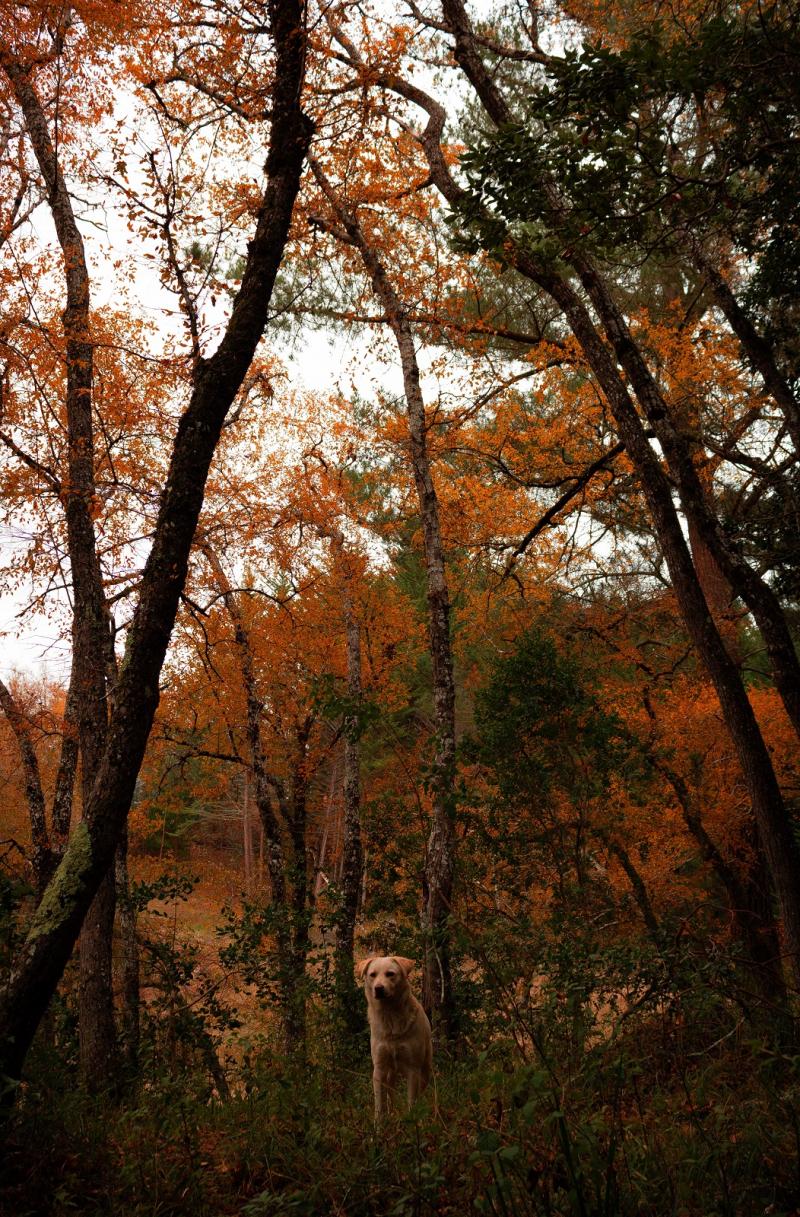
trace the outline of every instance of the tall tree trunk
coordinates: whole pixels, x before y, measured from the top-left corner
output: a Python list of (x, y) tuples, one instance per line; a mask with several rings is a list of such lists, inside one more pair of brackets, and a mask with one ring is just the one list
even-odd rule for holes
[(361, 833), (360, 712), (362, 699), (361, 658), (361, 629), (356, 610), (354, 591), (356, 584), (357, 558), (348, 549), (343, 531), (330, 521), (324, 524), (316, 521), (316, 530), (331, 541), (342, 581), (342, 596), (347, 662), (347, 692), (351, 712), (344, 716), (343, 836), (339, 870), (340, 904), (336, 914), (335, 935), (334, 983), (337, 1007), (346, 1032), (357, 1033), (363, 1028), (363, 1001), (354, 980), (354, 948), (355, 926), (362, 890), (364, 863)]
[[(23, 114), (26, 130), (47, 188), (48, 201), (62, 253), (67, 300), (63, 316), (66, 351), (67, 471), (61, 485), (61, 499), (65, 510), (73, 592), (73, 666), (84, 801), (94, 782), (104, 746), (107, 723), (106, 653), (108, 628), (102, 575), (97, 552), (93, 516), (96, 501), (92, 409), (93, 373), (93, 348), (90, 329), (90, 284), (84, 246), (43, 108), (30, 79), (30, 69), (9, 59), (2, 62)], [(113, 872), (110, 868), (95, 905), (88, 915), (80, 953), (80, 1037), (82, 1070), (91, 1089), (101, 1089), (115, 1074), (115, 1036), (111, 974), (114, 909)]]
[(455, 812), (455, 689), (450, 634), (450, 605), (437, 498), (427, 444), (427, 427), (414, 336), (403, 302), (395, 291), (376, 252), (366, 238), (355, 215), (342, 205), (318, 165), (311, 161), (315, 176), (344, 229), (344, 239), (358, 250), (397, 343), (403, 376), (411, 462), (423, 533), (427, 597), (429, 652), (432, 660), (435, 743), (431, 782), (432, 820), (424, 865), (422, 923), (424, 937), (423, 1002), (435, 1025), (449, 1038), (454, 1031), (455, 1013), (453, 1001), (449, 920), (453, 893), (456, 857)]
[(796, 982), (800, 985), (800, 854), (768, 751), (737, 668), (726, 649), (704, 597), (671, 496), (670, 488), (623, 382), (584, 307), (568, 284), (554, 276), (540, 276), (537, 267), (526, 267), (540, 278), (563, 309), (612, 409), (621, 437), (637, 470), (663, 552), (687, 630), (714, 685), (747, 785), (760, 837), (771, 872), (784, 923), (788, 952)]
[(359, 707), (362, 697), (360, 628), (349, 589), (345, 589), (344, 596), (347, 660), (347, 678), (348, 698), (354, 712), (346, 717), (344, 724), (344, 778), (343, 782), (344, 812), (341, 875), (341, 906), (337, 912), (336, 933), (335, 988), (343, 1024), (349, 1031), (355, 1031), (363, 1020), (354, 979), (354, 936), (362, 880), (363, 858), (360, 812), (360, 738)]
[(242, 819), (244, 879), (245, 892), (250, 895), (252, 891), (254, 866), (253, 857), (253, 843), (250, 802), (250, 775), (246, 769), (244, 773)]
[(575, 258), (574, 264), (621, 366), (626, 372), (646, 419), (661, 444), (668, 466), (678, 488), (682, 506), (688, 522), (732, 588), (752, 612), (762, 636), (772, 669), (776, 687), (796, 732), (800, 738), (800, 663), (782, 607), (774, 591), (733, 547), (724, 535), (718, 518), (714, 515), (686, 441), (672, 421), (668, 407), (606, 281), (588, 260)]
[(286, 987), (286, 1020), (287, 1046), (291, 1054), (301, 1060), (306, 1056), (306, 972), (310, 941), (310, 900), (306, 834), (307, 830), (307, 745), (313, 719), (309, 716), (298, 725), (297, 738), (297, 752), (292, 772), (290, 804), (287, 818), (292, 846), (291, 947), (290, 983)]
[[(270, 26), (277, 51), (271, 105), (272, 128), (265, 170), (266, 184), (229, 324), (214, 354), (196, 363), (191, 398), (177, 430), (169, 470), (115, 694), (115, 700), (96, 781), (84, 808), (84, 818), (73, 832), (60, 865), (45, 892), (0, 997), (0, 1074), (18, 1079), (32, 1038), (58, 983), (89, 906), (112, 859), (127, 814), (158, 701), (159, 677), (185, 579), (190, 549), (202, 503), (209, 467), (226, 415), (242, 383), (266, 325), (271, 294), (282, 256), (313, 126), (301, 109), (306, 40), (303, 9), (297, 0), (267, 0)], [(103, 665), (104, 653), (94, 659)]]
[[(776, 687), (798, 735), (800, 731), (800, 663), (781, 605), (772, 589), (730, 544), (709, 506), (685, 441), (674, 427), (665, 402), (604, 277), (597, 270), (589, 258), (574, 252), (566, 253), (594, 307), (607, 337), (661, 446), (679, 490), (684, 511), (735, 593), (747, 604), (758, 624), (772, 667)], [(485, 66), (462, 0), (441, 0), (445, 20), (455, 39), (455, 56), (492, 121), (499, 127), (513, 122), (514, 116), (494, 77)], [(519, 269), (526, 263), (528, 276), (554, 295), (547, 283), (558, 280), (562, 297), (569, 297), (572, 311), (581, 304), (565, 280), (521, 250), (514, 251), (511, 239), (508, 248), (509, 261)], [(431, 163), (435, 178), (451, 201), (460, 193), (441, 165)], [(540, 190), (556, 213), (564, 207), (552, 182), (541, 181)], [(787, 401), (784, 394), (779, 400), (793, 426), (798, 423), (798, 410), (793, 398)], [(589, 363), (599, 380), (598, 371), (585, 349)], [(773, 390), (778, 391), (778, 384), (772, 380)]]
[(62, 733), (58, 767), (54, 787), (51, 822), (52, 828), (52, 847), (55, 865), (60, 862), (67, 844), (71, 823), (79, 753), (77, 714), (76, 672), (73, 668), (71, 672), (62, 723)]
[(113, 998), (113, 934), (116, 906), (115, 874), (113, 867), (108, 867), (85, 919), (80, 936), (80, 955), (78, 1013), (81, 1070), (87, 1088), (94, 1093), (115, 1089), (118, 1081), (118, 1051)]

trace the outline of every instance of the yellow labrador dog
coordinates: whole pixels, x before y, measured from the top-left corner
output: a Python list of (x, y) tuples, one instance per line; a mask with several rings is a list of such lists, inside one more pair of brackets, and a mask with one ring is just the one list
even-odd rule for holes
[(371, 1035), (371, 1048), (376, 1121), (386, 1113), (388, 1101), (401, 1079), (406, 1079), (409, 1107), (424, 1092), (429, 1083), (432, 1070), (432, 1041), (430, 1023), (421, 1004), (411, 992), (408, 976), (415, 961), (406, 958), (391, 956), (380, 957), (372, 956), (356, 964), (356, 975), (364, 981)]

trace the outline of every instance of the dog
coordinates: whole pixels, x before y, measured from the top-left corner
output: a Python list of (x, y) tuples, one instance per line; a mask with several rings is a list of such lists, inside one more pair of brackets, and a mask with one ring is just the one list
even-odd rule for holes
[(414, 964), (414, 960), (393, 956), (371, 956), (356, 965), (356, 975), (364, 982), (371, 1036), (371, 1049), (376, 1123), (383, 1118), (400, 1079), (406, 1079), (409, 1108), (427, 1088), (432, 1074), (432, 1038), (429, 1020), (421, 1004), (411, 992), (408, 976)]

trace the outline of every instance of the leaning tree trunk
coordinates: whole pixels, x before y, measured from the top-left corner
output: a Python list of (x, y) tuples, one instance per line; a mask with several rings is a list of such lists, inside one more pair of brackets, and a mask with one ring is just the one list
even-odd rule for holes
[(800, 985), (800, 853), (767, 748), (737, 667), (729, 655), (706, 603), (672, 499), (669, 483), (646, 436), (646, 432), (604, 343), (572, 288), (557, 276), (527, 267), (561, 305), (614, 414), (619, 433), (636, 468), (664, 554), (681, 612), (691, 639), (712, 680), (748, 788), (762, 846), (767, 859), (784, 924), (788, 954), (796, 982)]
[[(774, 916), (772, 887), (768, 870), (758, 841), (751, 842), (755, 858), (746, 876), (741, 877), (723, 856), (704, 825), (701, 810), (685, 779), (661, 757), (651, 753), (648, 758), (653, 767), (670, 785), (680, 806), (686, 827), (697, 843), (701, 857), (709, 866), (726, 895), (727, 907), (735, 932), (747, 951), (758, 995), (767, 1009), (777, 1013), (781, 1022), (785, 1023), (788, 1016), (788, 997), (781, 961), (781, 945)], [(657, 716), (647, 691), (644, 697), (644, 707), (652, 724), (656, 724)]]
[[(800, 988), (800, 852), (764, 739), (737, 668), (728, 654), (706, 603), (672, 498), (671, 487), (647, 437), (647, 433), (605, 339), (626, 372), (678, 484), (684, 509), (734, 590), (743, 597), (758, 621), (775, 673), (776, 686), (793, 721), (800, 727), (800, 679), (796, 679), (798, 661), (773, 591), (727, 546), (709, 511), (694, 467), (670, 420), (657, 388), (604, 280), (586, 260), (572, 254), (572, 262), (596, 310), (606, 336), (602, 338), (582, 300), (570, 284), (551, 266), (542, 263), (509, 238), (503, 250), (510, 264), (548, 293), (561, 308), (612, 411), (619, 435), (636, 470), (652, 518), (689, 636), (712, 680), (746, 782), (759, 835), (781, 911), (788, 955), (795, 982)], [(494, 77), (485, 66), (462, 0), (441, 0), (445, 21), (455, 38), (455, 56), (491, 119), (501, 127), (514, 119)], [(444, 166), (423, 141), (434, 179), (449, 200), (457, 204), (461, 193)], [(559, 207), (551, 183), (541, 182), (541, 189), (552, 206)]]
[[(566, 250), (563, 256), (574, 268), (597, 314), (606, 337), (628, 378), (648, 422), (660, 443), (680, 494), (684, 512), (735, 592), (744, 600), (758, 624), (772, 668), (776, 687), (799, 737), (800, 733), (800, 662), (780, 602), (772, 589), (730, 543), (709, 506), (686, 443), (673, 424), (661, 392), (617, 304), (608, 282), (588, 257), (575, 250)], [(486, 67), (462, 0), (442, 0), (443, 15), (455, 39), (455, 56), (492, 121), (500, 127), (514, 122), (513, 114), (492, 73)], [(567, 281), (508, 240), (506, 254), (510, 262), (554, 296), (571, 322), (568, 311), (583, 310), (580, 327), (594, 326)], [(800, 435), (798, 407), (786, 385), (783, 392), (775, 376), (769, 386), (785, 413), (794, 438)], [(565, 208), (553, 183), (542, 179), (538, 188), (556, 214)], [(437, 181), (452, 202), (461, 193), (440, 166), (431, 163)], [(733, 317), (731, 296), (725, 302), (741, 341), (747, 339), (741, 315)], [(584, 353), (603, 390), (608, 393), (593, 356), (584, 345)], [(721, 300), (725, 281), (713, 281)], [(753, 338), (750, 334), (749, 352), (754, 355)], [(762, 360), (762, 377), (768, 372)], [(620, 438), (626, 439), (620, 426)]]
[[(81, 821), (72, 834), (60, 866), (44, 894), (0, 996), (0, 1075), (18, 1079), (34, 1034), (62, 974), (90, 904), (112, 860), (131, 802), (158, 700), (159, 678), (187, 571), (188, 558), (202, 503), (209, 468), (227, 413), (241, 385), (266, 325), (269, 303), (288, 234), (292, 212), (313, 127), (300, 106), (306, 41), (303, 10), (298, 0), (269, 0), (267, 7), (276, 50), (271, 109), (272, 127), (266, 166), (266, 185), (229, 324), (215, 353), (195, 365), (191, 398), (177, 430), (167, 479), (115, 693), (115, 699), (99, 769)], [(105, 664), (105, 654), (97, 654), (96, 663)]]
[(778, 1020), (785, 1022), (787, 1015), (787, 991), (781, 965), (781, 946), (772, 908), (772, 893), (769, 875), (758, 841), (754, 842), (755, 859), (746, 877), (742, 878), (724, 858), (706, 830), (699, 809), (684, 779), (662, 761), (654, 760), (654, 767), (662, 773), (673, 788), (688, 829), (697, 842), (702, 857), (711, 867), (726, 893), (728, 908), (736, 934), (747, 951), (758, 994), (767, 1010), (780, 1016)]
[(674, 424), (667, 404), (605, 280), (588, 259), (575, 257), (573, 261), (619, 363), (627, 375), (647, 421), (661, 445), (671, 474), (678, 488), (683, 509), (694, 534), (704, 545), (735, 593), (744, 601), (756, 620), (770, 661), (776, 688), (796, 732), (800, 737), (800, 661), (780, 601), (771, 587), (747, 562), (725, 536), (719, 520), (712, 510), (685, 438)]

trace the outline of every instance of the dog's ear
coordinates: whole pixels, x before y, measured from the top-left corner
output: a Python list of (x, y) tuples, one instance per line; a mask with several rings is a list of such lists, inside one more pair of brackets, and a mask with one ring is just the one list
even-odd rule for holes
[(404, 972), (407, 977), (417, 961), (402, 957), (395, 956), (393, 957)]
[(360, 981), (363, 979), (367, 968), (372, 961), (377, 957), (373, 955), (355, 964), (355, 969), (356, 975)]

